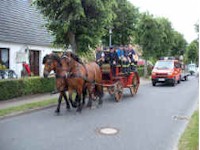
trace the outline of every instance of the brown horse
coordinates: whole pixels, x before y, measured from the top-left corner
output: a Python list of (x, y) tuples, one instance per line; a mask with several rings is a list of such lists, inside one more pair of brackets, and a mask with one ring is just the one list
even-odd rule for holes
[[(92, 105), (92, 98), (95, 96), (99, 98), (99, 104), (101, 104), (103, 103), (102, 99), (103, 93), (103, 87), (99, 84), (101, 84), (102, 78), (101, 72), (99, 66), (94, 62), (89, 63), (84, 65), (80, 59), (74, 53), (70, 52), (66, 52), (61, 58), (61, 63), (64, 70), (67, 71), (68, 77), (68, 90), (69, 92), (74, 89), (76, 89), (78, 96), (77, 103), (79, 112), (82, 108), (82, 104), (84, 104), (86, 92), (86, 90), (87, 88), (89, 93), (89, 97), (88, 106), (91, 107)], [(83, 100), (81, 103), (81, 95), (83, 92)]]
[[(62, 99), (63, 96), (66, 102), (66, 108), (69, 109), (70, 109), (70, 105), (67, 98), (66, 93), (65, 93), (68, 87), (67, 86), (66, 73), (62, 68), (59, 55), (53, 54), (48, 54), (50, 55), (46, 55), (43, 59), (44, 69), (43, 73), (44, 77), (48, 77), (48, 76), (52, 70), (53, 71), (56, 73), (56, 87), (57, 89), (60, 93), (58, 100), (58, 105), (56, 110), (54, 111), (57, 113), (61, 112), (60, 111), (60, 107)], [(71, 99), (70, 101), (72, 106), (75, 107), (76, 107), (76, 105)]]

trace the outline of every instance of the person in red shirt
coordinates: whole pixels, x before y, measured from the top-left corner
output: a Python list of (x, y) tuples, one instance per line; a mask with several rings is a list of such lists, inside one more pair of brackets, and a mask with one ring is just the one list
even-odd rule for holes
[(24, 76), (31, 76), (31, 71), (29, 65), (25, 62), (22, 63), (23, 68), (23, 72), (22, 70)]

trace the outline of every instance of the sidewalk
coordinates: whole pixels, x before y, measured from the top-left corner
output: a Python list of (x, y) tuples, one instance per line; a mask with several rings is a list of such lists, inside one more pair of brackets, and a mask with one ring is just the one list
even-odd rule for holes
[[(18, 106), (25, 104), (36, 102), (43, 101), (55, 98), (58, 98), (59, 94), (60, 93), (54, 94), (47, 93), (43, 94), (37, 94), (26, 96), (16, 98), (4, 101), (0, 101), (0, 109), (3, 109), (11, 107)], [(140, 85), (142, 85), (150, 83), (150, 80), (149, 79), (141, 78), (140, 79)]]

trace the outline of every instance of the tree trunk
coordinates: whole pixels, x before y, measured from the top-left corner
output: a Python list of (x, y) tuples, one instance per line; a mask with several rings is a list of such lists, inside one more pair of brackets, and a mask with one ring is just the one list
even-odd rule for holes
[(77, 46), (75, 38), (75, 34), (72, 32), (68, 32), (67, 37), (68, 35), (69, 42), (72, 48), (72, 51), (76, 53), (77, 51)]

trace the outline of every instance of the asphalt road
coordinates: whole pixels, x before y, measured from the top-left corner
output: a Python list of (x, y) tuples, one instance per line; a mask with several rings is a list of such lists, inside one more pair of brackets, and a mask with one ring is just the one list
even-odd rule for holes
[[(181, 134), (188, 123), (188, 118), (197, 107), (199, 89), (197, 77), (189, 77), (189, 81), (182, 82), (174, 87), (163, 85), (159, 85), (154, 87), (150, 84), (140, 86), (137, 95), (130, 97), (129, 90), (126, 91), (122, 101), (118, 103), (114, 102), (108, 94), (104, 95), (104, 103), (102, 107), (92, 109), (84, 108), (81, 114), (77, 113), (73, 109), (69, 112), (63, 107), (59, 116), (55, 115), (54, 112), (55, 108), (46, 109), (35, 112), (1, 120), (0, 121), (0, 150), (173, 150), (175, 147)], [(100, 129), (105, 127), (117, 128), (118, 133), (114, 135), (106, 135), (98, 133)]]

